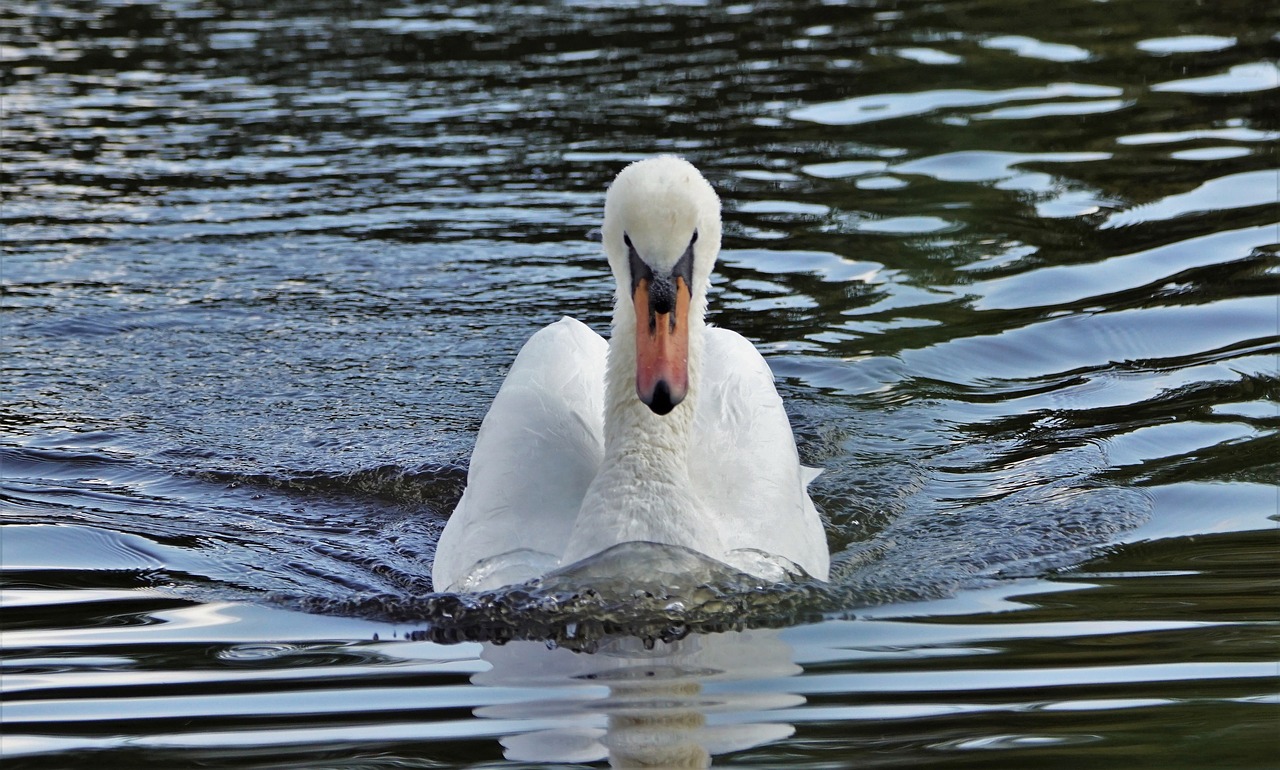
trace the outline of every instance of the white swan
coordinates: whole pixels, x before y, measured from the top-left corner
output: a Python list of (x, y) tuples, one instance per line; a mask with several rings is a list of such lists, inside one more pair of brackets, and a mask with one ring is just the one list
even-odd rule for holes
[(617, 286), (610, 342), (569, 317), (538, 331), (522, 348), (482, 424), (470, 464), (467, 487), (438, 542), (432, 575), (436, 590), (482, 590), (531, 578), (625, 542), (642, 541), (684, 546), (760, 577), (780, 575), (771, 555), (787, 559), (815, 577), (826, 579), (830, 561), (822, 525), (805, 486), (818, 472), (800, 465), (790, 426), (767, 364), (749, 341), (734, 332), (705, 325), (708, 282), (721, 242), (720, 202), (711, 186), (690, 163), (670, 155), (634, 162), (619, 173), (607, 192), (602, 236)]

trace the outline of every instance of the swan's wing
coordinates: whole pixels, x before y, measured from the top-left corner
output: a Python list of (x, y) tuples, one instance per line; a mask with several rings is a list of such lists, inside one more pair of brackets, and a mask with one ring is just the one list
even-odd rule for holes
[(691, 475), (701, 497), (721, 523), (726, 550), (749, 548), (780, 555), (803, 567), (811, 575), (826, 579), (830, 558), (821, 522), (805, 487), (818, 473), (800, 465), (791, 427), (767, 363), (750, 342), (735, 332), (708, 326), (703, 350), (702, 377), (694, 429), (700, 447), (691, 456)]
[(433, 568), (433, 583), (437, 590), (450, 590), (479, 560), (522, 549), (558, 556), (566, 543), (587, 487), (596, 474), (603, 454), (603, 399), (607, 342), (579, 321), (567, 317), (537, 332), (521, 349), (481, 426), (469, 467), (467, 488), (439, 540)]

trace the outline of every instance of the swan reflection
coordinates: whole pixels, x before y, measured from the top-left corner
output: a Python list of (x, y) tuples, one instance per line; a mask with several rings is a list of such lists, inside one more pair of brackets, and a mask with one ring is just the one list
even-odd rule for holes
[(514, 642), (503, 645), (485, 644), (481, 657), (493, 667), (472, 677), (475, 685), (529, 690), (528, 700), (476, 708), (476, 717), (508, 720), (536, 720), (538, 729), (501, 738), (508, 760), (539, 762), (590, 762), (608, 759), (614, 767), (707, 767), (714, 755), (746, 749), (789, 737), (795, 729), (769, 713), (804, 703), (802, 695), (759, 686), (759, 680), (792, 678), (802, 670), (792, 660), (792, 650), (775, 629), (688, 636), (672, 642), (656, 642), (649, 648), (639, 639), (622, 637), (605, 640), (593, 654), (578, 653), (537, 642)]

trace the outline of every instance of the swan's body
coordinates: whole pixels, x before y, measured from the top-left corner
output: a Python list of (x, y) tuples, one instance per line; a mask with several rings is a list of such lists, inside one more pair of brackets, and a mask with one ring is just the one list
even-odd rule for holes
[[(535, 576), (625, 542), (646, 541), (687, 547), (753, 574), (772, 575), (766, 555), (782, 557), (818, 578), (826, 578), (830, 560), (821, 523), (805, 488), (816, 473), (800, 465), (790, 425), (766, 363), (749, 341), (734, 332), (706, 326), (704, 319), (709, 276), (720, 246), (719, 199), (693, 165), (666, 155), (627, 166), (611, 186), (606, 200), (603, 238), (618, 287), (610, 342), (568, 317), (537, 332), (521, 350), (482, 425), (471, 461), (467, 488), (438, 542), (432, 577), (437, 590), (477, 590)], [(521, 551), (531, 556), (513, 571), (487, 573), (484, 566)]]

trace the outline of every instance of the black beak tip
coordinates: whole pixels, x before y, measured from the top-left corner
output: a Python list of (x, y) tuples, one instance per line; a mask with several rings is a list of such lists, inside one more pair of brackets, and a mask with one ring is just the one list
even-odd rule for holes
[(661, 416), (669, 413), (679, 402), (678, 400), (673, 400), (669, 387), (665, 381), (659, 381), (655, 387), (653, 394), (645, 403), (654, 413)]

